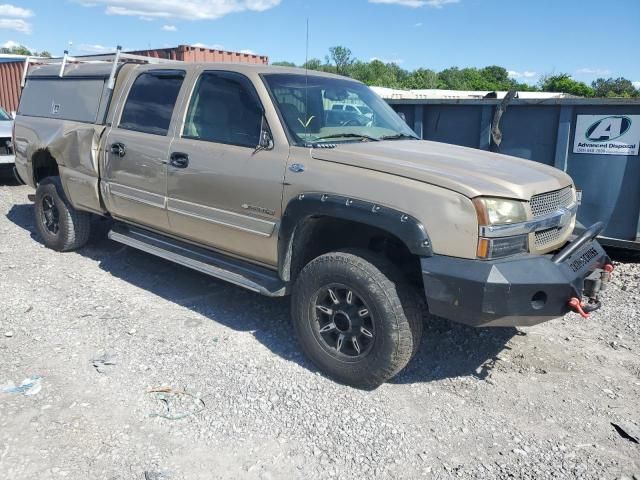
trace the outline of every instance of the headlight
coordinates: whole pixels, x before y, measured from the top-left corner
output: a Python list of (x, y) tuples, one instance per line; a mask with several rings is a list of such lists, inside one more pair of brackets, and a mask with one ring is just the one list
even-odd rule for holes
[[(518, 223), (527, 221), (527, 216), (524, 202), (513, 200), (497, 198), (477, 198), (472, 201), (477, 211), (478, 225), (483, 226), (505, 225)], [(488, 238), (480, 237), (478, 243), (477, 254), (478, 258), (487, 259), (493, 259), (526, 252), (528, 251), (528, 235), (521, 235), (504, 237)]]
[(496, 225), (517, 223), (526, 221), (527, 219), (524, 203), (520, 201), (497, 198), (480, 198), (473, 199), (473, 203), (476, 209), (479, 225)]

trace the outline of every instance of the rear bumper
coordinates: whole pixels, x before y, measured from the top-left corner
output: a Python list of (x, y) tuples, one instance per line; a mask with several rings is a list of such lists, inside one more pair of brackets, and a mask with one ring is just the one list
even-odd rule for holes
[(610, 262), (609, 258), (595, 238), (598, 229), (590, 229), (554, 256), (527, 255), (491, 261), (472, 260), (441, 256), (435, 256), (421, 259), (422, 271), (427, 302), (431, 313), (454, 321), (474, 326), (528, 326), (563, 316), (570, 311), (568, 303), (571, 296), (582, 300), (586, 277)]

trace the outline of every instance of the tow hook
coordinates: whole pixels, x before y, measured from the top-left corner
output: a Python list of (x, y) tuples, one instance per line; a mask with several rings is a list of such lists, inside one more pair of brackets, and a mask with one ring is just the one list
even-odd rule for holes
[(584, 310), (585, 305), (576, 297), (571, 297), (568, 303), (569, 307), (575, 312), (579, 314), (582, 318), (587, 319), (589, 318), (589, 313)]
[(568, 302), (569, 308), (585, 319), (589, 318), (589, 314), (601, 307), (601, 303), (598, 299), (598, 294), (605, 289), (610, 280), (612, 271), (614, 270), (614, 266), (608, 263), (599, 270), (596, 270), (590, 275), (585, 280), (584, 294), (588, 297), (588, 301), (585, 305), (578, 297), (571, 297)]

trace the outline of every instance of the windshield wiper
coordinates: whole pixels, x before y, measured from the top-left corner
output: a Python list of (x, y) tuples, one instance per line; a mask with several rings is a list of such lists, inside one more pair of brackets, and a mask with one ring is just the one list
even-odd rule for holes
[(321, 140), (339, 138), (359, 138), (371, 141), (379, 141), (379, 139), (374, 137), (362, 134), (350, 133), (341, 133), (337, 134), (333, 134), (316, 138), (317, 139), (313, 139), (313, 143)]
[(397, 133), (399, 134), (387, 135), (383, 136), (378, 139), (381, 140), (387, 140), (406, 139), (412, 139), (416, 140), (420, 139), (416, 136), (408, 134), (402, 133)]

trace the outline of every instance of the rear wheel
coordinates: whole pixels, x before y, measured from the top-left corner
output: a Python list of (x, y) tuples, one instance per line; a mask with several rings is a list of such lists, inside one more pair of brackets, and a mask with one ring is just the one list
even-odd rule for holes
[(75, 210), (66, 198), (59, 177), (47, 177), (39, 184), (36, 191), (34, 208), (36, 228), (46, 247), (59, 251), (68, 251), (82, 247), (89, 238), (91, 217), (89, 213)]
[(420, 307), (412, 287), (405, 282), (392, 263), (365, 250), (352, 250), (325, 254), (311, 261), (301, 272), (294, 286), (292, 298), (292, 319), (302, 350), (322, 371), (340, 382), (355, 386), (368, 388), (375, 387), (391, 378), (404, 368), (417, 349), (422, 331), (422, 321)]

